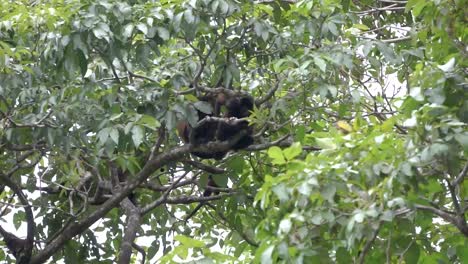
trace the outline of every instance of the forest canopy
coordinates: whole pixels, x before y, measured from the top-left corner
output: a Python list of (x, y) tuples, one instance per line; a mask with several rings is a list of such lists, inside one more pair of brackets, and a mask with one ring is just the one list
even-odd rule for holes
[(467, 78), (468, 32), (465, 0), (302, 0), (235, 1), (231, 0), (152, 1), (4, 0), (0, 2), (0, 249), (0, 261), (23, 263), (177, 263), (194, 261), (211, 263), (468, 263), (468, 180), (468, 85)]

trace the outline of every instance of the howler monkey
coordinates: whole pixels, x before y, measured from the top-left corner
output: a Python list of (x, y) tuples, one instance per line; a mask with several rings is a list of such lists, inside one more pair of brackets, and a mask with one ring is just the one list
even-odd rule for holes
[[(196, 145), (205, 144), (209, 142), (218, 140), (223, 141), (229, 140), (243, 130), (246, 130), (246, 135), (242, 136), (232, 147), (232, 150), (239, 150), (247, 147), (253, 143), (252, 130), (247, 121), (235, 122), (212, 120), (193, 128), (186, 122), (180, 122), (177, 126), (179, 135), (185, 143), (191, 143)], [(208, 116), (231, 118), (244, 118), (249, 116), (254, 104), (253, 98), (247, 95), (237, 95), (229, 97), (222, 92), (217, 94), (208, 94), (198, 99), (207, 102), (213, 107), (213, 112), (208, 114), (198, 110), (198, 122)], [(192, 152), (192, 154), (203, 159), (208, 159), (213, 158), (219, 160), (223, 158), (228, 151), (208, 152)], [(226, 108), (224, 114), (220, 113), (223, 106)]]
[[(241, 122), (234, 124), (224, 122), (219, 124), (217, 131), (217, 139), (223, 141), (228, 140), (239, 133), (240, 131), (245, 130), (247, 131), (246, 135), (240, 138), (232, 147), (233, 150), (238, 150), (243, 149), (253, 144), (252, 129), (246, 120), (241, 121)], [(226, 118), (235, 118), (239, 119), (244, 118), (249, 116), (253, 108), (254, 104), (253, 98), (246, 96), (241, 96), (232, 98), (226, 101), (226, 107), (227, 111), (225, 115)]]
[[(177, 124), (177, 128), (180, 138), (186, 143), (191, 143), (196, 145), (205, 144), (215, 139), (216, 135), (217, 124), (213, 122), (206, 122), (194, 128), (192, 128), (188, 122), (182, 121)], [(211, 113), (205, 113), (197, 109), (198, 121), (202, 120), (206, 117), (216, 115), (216, 112), (219, 111), (219, 106), (217, 106), (217, 99), (212, 96), (205, 95), (207, 96), (200, 97), (199, 100), (205, 102), (209, 103), (213, 109)], [(225, 155), (221, 153), (212, 153), (196, 152), (192, 152), (192, 154), (201, 158), (206, 159), (213, 158), (218, 159), (222, 159)]]

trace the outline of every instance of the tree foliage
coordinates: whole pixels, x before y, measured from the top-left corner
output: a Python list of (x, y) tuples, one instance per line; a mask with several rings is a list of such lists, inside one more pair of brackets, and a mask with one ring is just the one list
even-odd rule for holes
[[(289, 0), (233, 1), (229, 0), (121, 1), (22, 1), (0, 1), (0, 233), (0, 259), (22, 263), (62, 262), (69, 263), (128, 263), (144, 259), (149, 263), (179, 263), (183, 261), (266, 263), (467, 263), (468, 159), (468, 121), (466, 0), (383, 0)], [(215, 142), (198, 146), (181, 143), (174, 127), (182, 120), (197, 124), (198, 95), (220, 90), (253, 95), (257, 103), (249, 119), (255, 135), (255, 144), (242, 151), (232, 152), (221, 161), (198, 159), (188, 154), (194, 150), (211, 151), (228, 149), (230, 142)], [(201, 196), (211, 174), (221, 194), (208, 197)], [(201, 201), (203, 208), (188, 221), (184, 220)]]

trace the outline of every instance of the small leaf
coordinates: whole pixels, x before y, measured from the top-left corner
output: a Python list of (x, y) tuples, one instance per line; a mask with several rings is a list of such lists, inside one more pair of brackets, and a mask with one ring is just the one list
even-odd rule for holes
[(106, 143), (107, 139), (109, 136), (109, 132), (110, 128), (105, 128), (101, 130), (100, 130), (97, 135), (98, 139), (99, 139), (99, 143), (103, 145)]
[(272, 190), (274, 193), (278, 198), (281, 202), (287, 202), (290, 198), (290, 194), (289, 196), (288, 190), (284, 182), (273, 187)]
[(192, 248), (201, 248), (205, 247), (205, 243), (202, 241), (198, 240), (182, 235), (178, 235), (173, 238), (178, 241), (182, 244), (186, 246), (190, 246)]
[(148, 32), (148, 28), (146, 24), (141, 23), (137, 25), (136, 28), (142, 32), (142, 33), (146, 35)]
[(302, 153), (302, 146), (300, 145), (301, 144), (297, 142), (292, 145), (284, 150), (283, 151), (284, 156), (287, 160), (291, 160)]
[(332, 138), (315, 138), (315, 140), (319, 148), (320, 147), (322, 149), (336, 149), (337, 147), (337, 146)]
[(466, 151), (468, 148), (468, 133), (462, 133), (461, 134), (457, 134), (455, 135), (455, 139)]
[(352, 130), (351, 124), (350, 126), (346, 121), (340, 120), (336, 123), (336, 126), (345, 133), (349, 133), (352, 132), (353, 128)]
[(158, 27), (157, 29), (158, 35), (161, 39), (166, 40), (168, 40), (170, 36), (170, 34), (168, 30), (166, 28), (162, 27)]
[(159, 126), (160, 128), (160, 124), (153, 116), (145, 115), (144, 115), (139, 119), (138, 124), (139, 124), (149, 128), (153, 130), (156, 130)]
[(129, 38), (132, 36), (133, 28), (134, 30), (134, 25), (132, 24), (127, 24), (124, 28), (123, 33), (122, 33), (124, 37)]
[(405, 263), (418, 263), (418, 262), (420, 255), (420, 249), (417, 243), (415, 242), (414, 241), (406, 252), (405, 256), (404, 254)]
[(352, 260), (351, 254), (350, 256), (348, 249), (347, 251), (344, 247), (340, 247), (336, 252), (336, 259), (338, 264), (346, 264), (354, 262)]
[(271, 244), (261, 255), (261, 263), (264, 264), (269, 264), (273, 263), (272, 260), (272, 253), (275, 247), (272, 245)]
[(111, 121), (112, 121), (116, 120), (122, 116), (123, 114), (123, 112), (121, 112), (121, 113), (113, 115), (108, 119)]
[(118, 144), (119, 138), (119, 133), (117, 129), (115, 128), (111, 128), (110, 131), (109, 135), (112, 140), (117, 144)]
[(452, 72), (454, 68), (455, 64), (455, 58), (452, 57), (446, 64), (438, 66), (438, 68), (445, 72)]
[(365, 31), (369, 30), (369, 27), (363, 24), (354, 24), (353, 27), (361, 30)]
[(282, 234), (287, 234), (291, 230), (292, 224), (291, 220), (288, 218), (286, 219), (281, 220), (279, 227), (279, 233)]
[(318, 66), (321, 71), (324, 72), (326, 71), (326, 64), (324, 60), (319, 57), (315, 56), (314, 58), (314, 62), (316, 66)]
[(194, 107), (198, 110), (206, 114), (211, 114), (213, 113), (213, 109), (212, 105), (208, 102), (204, 101), (199, 101), (194, 103)]
[(275, 164), (282, 164), (286, 163), (286, 161), (283, 155), (281, 148), (277, 147), (278, 146), (274, 146), (270, 148), (269, 149), (267, 153), (270, 158), (274, 160), (272, 162)]
[(191, 9), (187, 9), (184, 13), (184, 17), (185, 21), (189, 24), (193, 24), (195, 21), (195, 17), (194, 17), (192, 12)]
[(108, 25), (101, 22), (93, 30), (93, 32), (96, 38), (100, 39), (105, 38), (107, 39), (108, 35), (108, 32), (110, 32), (110, 29)]
[(143, 142), (144, 133), (144, 129), (140, 126), (134, 126), (132, 129), (132, 139), (136, 148), (137, 147)]
[(335, 202), (333, 201), (336, 191), (336, 187), (333, 185), (328, 185), (324, 187), (321, 192), (322, 197), (327, 200), (331, 203)]
[(365, 214), (362, 212), (358, 212), (358, 213), (354, 215), (354, 220), (359, 223), (361, 223), (365, 220), (364, 219)]
[(314, 214), (312, 218), (310, 220), (312, 223), (316, 225), (320, 225), (322, 223), (323, 219), (324, 218), (320, 215), (322, 214)]

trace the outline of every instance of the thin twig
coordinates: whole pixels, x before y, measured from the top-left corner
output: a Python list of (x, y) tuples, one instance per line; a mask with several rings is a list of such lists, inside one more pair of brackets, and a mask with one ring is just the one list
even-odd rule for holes
[(359, 263), (363, 264), (364, 262), (365, 257), (370, 249), (378, 234), (380, 230), (381, 224), (381, 222), (379, 222), (377, 227), (374, 231), (370, 239), (368, 240), (367, 241), (360, 255), (359, 256), (358, 263)]
[(451, 185), (455, 187), (456, 186), (460, 185), (466, 176), (468, 172), (468, 162), (467, 162), (460, 173), (459, 174), (451, 183)]

